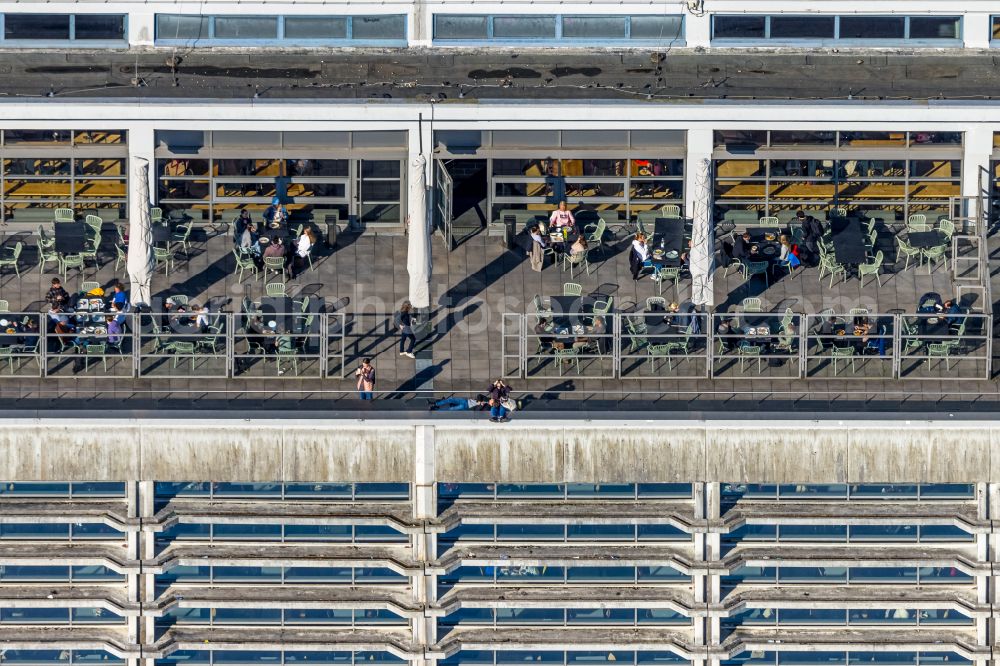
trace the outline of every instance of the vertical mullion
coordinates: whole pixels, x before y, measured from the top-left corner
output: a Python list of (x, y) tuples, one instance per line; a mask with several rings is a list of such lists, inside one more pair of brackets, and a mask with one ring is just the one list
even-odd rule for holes
[(75, 41), (75, 24), (76, 14), (69, 14), (69, 38), (70, 42)]

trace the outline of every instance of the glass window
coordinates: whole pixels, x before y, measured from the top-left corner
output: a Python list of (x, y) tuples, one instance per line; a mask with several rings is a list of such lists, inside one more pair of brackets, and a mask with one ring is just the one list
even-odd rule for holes
[(404, 15), (386, 15), (382, 16), (352, 16), (352, 40), (401, 40), (406, 38)]
[(78, 40), (120, 40), (125, 38), (125, 15), (87, 14), (76, 14), (74, 38)]
[(812, 609), (805, 608), (801, 609), (781, 609), (778, 614), (780, 623), (803, 624), (843, 624), (846, 620), (846, 611), (835, 609)]
[(4, 130), (3, 135), (5, 145), (24, 144), (47, 145), (69, 145), (71, 141), (71, 132), (68, 130)]
[(1000, 17), (992, 17), (992, 30), (991, 35), (994, 40), (1000, 39)]
[(796, 16), (776, 15), (771, 17), (771, 26), (770, 37), (780, 39), (832, 39), (834, 35), (835, 16)]
[(770, 144), (773, 146), (796, 145), (835, 145), (836, 141), (836, 132), (832, 131), (782, 131), (772, 130), (770, 134)]
[(275, 39), (277, 35), (277, 17), (241, 17), (219, 16), (215, 18), (215, 39)]
[(70, 40), (70, 14), (33, 14), (7, 13), (3, 15), (4, 21), (4, 38), (10, 40), (22, 39), (39, 40)]
[(624, 39), (626, 35), (626, 18), (622, 16), (567, 16), (562, 18), (562, 37), (570, 39)]
[(207, 39), (209, 35), (209, 23), (210, 17), (193, 15), (179, 15), (157, 14), (156, 19), (156, 39), (175, 39), (186, 40)]
[(466, 39), (479, 40), (488, 38), (488, 15), (460, 15), (434, 14), (434, 39)]
[(493, 36), (498, 39), (551, 39), (555, 37), (555, 16), (543, 16), (496, 16), (493, 20)]
[(899, 16), (843, 16), (839, 17), (840, 25), (840, 39), (903, 39), (905, 35), (905, 17)]
[(634, 40), (645, 40), (656, 41), (681, 39), (683, 27), (683, 16), (632, 15), (630, 19), (630, 38)]
[(765, 35), (766, 16), (714, 16), (713, 21), (713, 39), (763, 39)]
[(959, 39), (961, 18), (953, 16), (949, 17), (927, 16), (914, 16), (909, 18), (910, 24), (909, 39)]
[(322, 40), (347, 39), (347, 17), (324, 17), (320, 16), (298, 17), (289, 16), (284, 19), (284, 38), (288, 40), (300, 39), (305, 40), (313, 39)]

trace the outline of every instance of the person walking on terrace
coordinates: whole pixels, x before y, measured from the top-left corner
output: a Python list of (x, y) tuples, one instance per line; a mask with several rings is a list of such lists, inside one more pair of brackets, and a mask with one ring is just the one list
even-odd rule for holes
[(412, 326), (415, 322), (415, 317), (411, 303), (408, 301), (404, 301), (394, 318), (394, 324), (399, 332), (399, 354), (411, 358), (415, 358), (413, 351), (416, 339)]

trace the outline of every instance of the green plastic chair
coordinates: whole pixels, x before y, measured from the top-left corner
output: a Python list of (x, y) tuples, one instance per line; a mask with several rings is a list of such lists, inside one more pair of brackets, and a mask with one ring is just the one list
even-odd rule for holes
[(900, 237), (897, 237), (897, 257), (901, 256), (905, 257), (904, 266), (904, 271), (908, 269), (909, 264), (911, 257), (917, 257), (918, 263), (920, 263), (921, 249), (912, 247), (907, 241)]
[(15, 359), (13, 355), (14, 349), (10, 346), (0, 347), (0, 362), (6, 362), (9, 370), (9, 374), (13, 375), (15, 370)]
[(179, 243), (184, 251), (185, 256), (189, 256), (190, 244), (189, 240), (193, 229), (194, 221), (192, 220), (182, 227), (183, 231), (173, 233), (171, 237), (171, 244)]
[(157, 207), (150, 207), (150, 221), (155, 224), (162, 223), (163, 217), (163, 213), (161, 208)]
[(12, 249), (8, 248), (11, 253), (10, 256), (4, 258), (0, 258), (0, 272), (2, 272), (3, 268), (8, 266), (13, 268), (18, 278), (20, 278), (18, 261), (23, 249), (23, 242), (18, 241)]
[(89, 371), (89, 365), (90, 357), (95, 356), (99, 356), (102, 363), (104, 371), (107, 372), (107, 367), (106, 344), (102, 343), (98, 344), (92, 344), (85, 346), (84, 359), (85, 365), (84, 370), (85, 372)]
[(742, 312), (759, 313), (763, 313), (763, 306), (761, 298), (751, 297), (749, 298), (744, 298), (741, 303)]
[(54, 212), (54, 220), (57, 222), (75, 222), (75, 215), (73, 209), (67, 208), (56, 208)]
[(763, 359), (761, 358), (762, 346), (756, 345), (746, 345), (736, 348), (740, 359), (740, 365), (741, 373), (745, 373), (745, 364), (749, 361), (752, 368), (753, 359), (756, 358), (758, 375), (762, 373), (762, 363)]
[(662, 206), (657, 216), (667, 218), (681, 218), (680, 206), (673, 204), (667, 204)]
[(947, 245), (941, 245), (926, 249), (921, 251), (922, 259), (927, 261), (928, 271), (928, 276), (932, 271), (932, 266), (943, 261), (946, 269), (947, 269)]
[(677, 289), (680, 277), (680, 267), (661, 267), (658, 272), (657, 288), (658, 294), (662, 294), (663, 286), (665, 282), (672, 282), (675, 293)]
[(916, 231), (918, 232), (931, 230), (931, 226), (927, 223), (925, 214), (911, 214), (907, 219), (906, 228), (911, 231)]
[(568, 349), (558, 349), (554, 350), (555, 361), (558, 367), (559, 377), (563, 376), (564, 363), (569, 362), (575, 365), (577, 374), (580, 374), (579, 351), (575, 348)]
[(187, 355), (190, 361), (190, 366), (192, 373), (194, 370), (194, 357), (196, 346), (195, 342), (188, 342), (178, 341), (173, 343), (172, 348), (174, 356), (171, 367), (176, 368), (182, 359), (181, 357)]
[(646, 349), (650, 365), (654, 374), (657, 372), (657, 367), (656, 363), (657, 359), (666, 359), (668, 362), (668, 367), (670, 366), (669, 351), (669, 344), (658, 344), (656, 345), (648, 345)]
[(607, 301), (595, 301), (593, 308), (593, 315), (605, 315), (609, 313), (612, 307), (613, 303), (613, 296), (610, 296)]
[(758, 223), (762, 227), (769, 227), (780, 228), (782, 225), (780, 219), (776, 217), (772, 216), (764, 216), (766, 217), (761, 217)]
[(853, 347), (840, 347), (834, 346), (832, 349), (832, 360), (834, 376), (838, 376), (838, 361), (849, 364), (852, 374), (856, 374), (855, 355), (855, 351)]
[(286, 289), (285, 284), (281, 282), (275, 283), (267, 283), (265, 286), (265, 292), (268, 297), (282, 297), (286, 295)]
[(744, 262), (742, 268), (745, 280), (748, 282), (756, 275), (760, 275), (764, 277), (766, 286), (769, 286), (769, 266), (768, 262), (765, 261), (761, 262)]
[(599, 219), (597, 223), (588, 225), (584, 229), (584, 233), (589, 246), (591, 246), (603, 255), (603, 239), (607, 226), (605, 220)]
[(71, 268), (75, 268), (82, 274), (85, 266), (83, 254), (68, 254), (66, 255), (60, 255), (60, 267), (63, 278), (63, 282), (67, 280), (68, 270)]
[(249, 270), (255, 281), (257, 280), (258, 269), (255, 263), (249, 254), (241, 253), (238, 249), (233, 249), (232, 252), (236, 260), (236, 267), (239, 271), (238, 281), (242, 283), (245, 271)]
[(157, 268), (162, 264), (164, 267), (164, 275), (169, 275), (173, 262), (173, 254), (168, 249), (156, 246), (154, 246), (154, 256)]
[(575, 255), (567, 252), (562, 255), (563, 260), (562, 267), (564, 271), (568, 268), (571, 274), (571, 278), (575, 276), (575, 270), (579, 267), (584, 268), (587, 274), (590, 275), (589, 250)]
[(838, 262), (830, 255), (821, 255), (819, 269), (819, 280), (822, 281), (825, 273), (829, 273), (831, 278), (830, 283), (830, 288), (832, 288), (834, 279), (837, 274), (843, 274), (845, 283), (847, 279), (847, 274), (846, 267)]
[(213, 354), (217, 354), (221, 343), (219, 338), (222, 337), (223, 331), (221, 327), (217, 326), (208, 326), (208, 334), (199, 339), (196, 344), (199, 349), (203, 348), (208, 350)]
[(956, 345), (951, 342), (944, 342), (940, 343), (931, 343), (927, 345), (927, 357), (928, 367), (933, 358), (943, 358), (946, 365), (946, 371), (950, 371), (950, 356), (953, 349)]
[(95, 289), (100, 288), (100, 283), (96, 281), (82, 281), (80, 289), (84, 294), (86, 294)]
[(943, 219), (938, 224), (938, 230), (946, 239), (950, 241), (956, 230), (955, 224), (951, 220)]
[(858, 265), (858, 274), (861, 288), (864, 286), (864, 280), (865, 276), (871, 275), (875, 276), (879, 287), (881, 287), (880, 273), (884, 258), (883, 253), (880, 249), (875, 255), (875, 257), (872, 263)]
[(646, 311), (653, 311), (657, 309), (662, 310), (666, 310), (666, 299), (661, 296), (655, 296), (646, 298)]
[(264, 257), (264, 278), (266, 282), (269, 273), (274, 272), (277, 276), (282, 277), (284, 276), (284, 269), (285, 261), (284, 257)]
[(120, 266), (123, 266), (126, 270), (122, 274), (124, 278), (127, 270), (127, 254), (122, 246), (118, 244), (115, 244), (116, 254), (116, 258), (114, 271), (117, 275)]
[(566, 282), (563, 286), (563, 296), (582, 296), (582, 285), (575, 283)]

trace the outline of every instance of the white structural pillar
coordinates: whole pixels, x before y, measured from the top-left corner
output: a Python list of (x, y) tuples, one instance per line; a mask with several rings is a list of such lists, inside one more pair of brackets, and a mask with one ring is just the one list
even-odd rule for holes
[(409, 132), (408, 168), (407, 173), (407, 222), (408, 244), (407, 269), (409, 274), (409, 300), (416, 309), (428, 308), (430, 304), (431, 248), (431, 231), (428, 201), (430, 180), (428, 176), (432, 157), (431, 153), (432, 137), (429, 123), (426, 119)]
[[(983, 124), (969, 126), (966, 131), (964, 141), (964, 150), (962, 168), (962, 195), (968, 197), (976, 197), (982, 188), (988, 190), (990, 162), (993, 149), (993, 137), (994, 129), (1000, 129), (996, 126)], [(969, 210), (970, 215), (975, 211)]]
[(413, 494), (413, 518), (423, 526), (423, 532), (413, 536), (414, 557), (424, 568), (424, 572), (413, 577), (412, 582), (413, 601), (423, 609), (421, 615), (412, 621), (412, 641), (423, 649), (424, 657), (411, 661), (412, 666), (426, 666), (432, 662), (426, 657), (426, 653), (436, 640), (436, 618), (429, 610), (436, 602), (437, 575), (427, 571), (428, 564), (435, 560), (437, 548), (437, 534), (427, 529), (427, 522), (437, 517), (434, 426), (418, 425), (415, 429)]
[(684, 18), (684, 31), (686, 46), (690, 48), (700, 47), (709, 48), (711, 40), (711, 15), (704, 10), (704, 3), (700, 3), (696, 2), (689, 5), (695, 9), (689, 9)]

